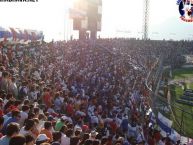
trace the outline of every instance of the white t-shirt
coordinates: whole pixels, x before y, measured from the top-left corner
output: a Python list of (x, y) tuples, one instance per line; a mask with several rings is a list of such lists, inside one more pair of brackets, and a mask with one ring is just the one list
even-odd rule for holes
[(19, 122), (20, 126), (23, 126), (24, 122), (28, 117), (28, 113), (22, 111), (21, 110), (20, 115), (21, 116)]
[(61, 141), (61, 145), (70, 145), (70, 138), (69, 138), (64, 134), (62, 134)]
[(20, 134), (24, 135), (29, 134), (30, 134), (30, 132), (25, 130), (24, 127), (22, 127), (19, 133)]
[(30, 96), (32, 100), (37, 100), (37, 92), (35, 90), (34, 92), (30, 92)]
[(28, 134), (35, 138), (36, 138), (34, 134), (30, 131), (25, 130), (24, 127), (22, 127), (19, 133), (20, 134), (24, 135), (24, 136)]
[(98, 124), (99, 122), (99, 121), (98, 117), (94, 115), (95, 116), (91, 116), (91, 123), (94, 124), (94, 123)]
[(85, 116), (87, 115), (83, 112), (79, 110), (77, 112), (76, 110), (76, 114), (84, 117)]
[(165, 145), (165, 144), (161, 139), (158, 143), (158, 145)]
[(120, 127), (122, 120), (121, 119), (116, 117), (115, 119), (116, 123), (117, 126)]

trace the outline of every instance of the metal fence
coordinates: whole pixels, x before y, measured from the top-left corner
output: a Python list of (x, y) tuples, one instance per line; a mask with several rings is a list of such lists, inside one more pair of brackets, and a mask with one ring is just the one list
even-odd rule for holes
[[(158, 60), (155, 64), (151, 71), (150, 71), (146, 81), (146, 86), (148, 89), (150, 93), (149, 98), (150, 105), (153, 111), (157, 118), (158, 111), (159, 112), (160, 112), (165, 116), (171, 120), (173, 121), (173, 123), (172, 128), (173, 128), (182, 136), (186, 136), (192, 138), (193, 136), (193, 110), (189, 110), (185, 107), (181, 105), (176, 103), (176, 98), (174, 97), (169, 98), (171, 97), (164, 98), (164, 97), (159, 95), (158, 91), (160, 90), (160, 84), (164, 70), (163, 61), (165, 56), (161, 55)], [(171, 96), (175, 94), (169, 93), (171, 94), (167, 93)], [(152, 83), (153, 81), (153, 85), (152, 87)]]

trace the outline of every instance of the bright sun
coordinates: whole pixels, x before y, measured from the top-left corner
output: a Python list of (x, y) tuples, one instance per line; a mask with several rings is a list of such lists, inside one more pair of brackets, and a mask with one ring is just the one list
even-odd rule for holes
[(73, 4), (79, 0), (66, 0), (66, 8), (73, 8)]

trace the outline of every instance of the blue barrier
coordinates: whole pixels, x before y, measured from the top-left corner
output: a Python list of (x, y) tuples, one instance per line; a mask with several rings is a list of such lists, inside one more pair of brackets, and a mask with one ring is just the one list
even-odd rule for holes
[(193, 107), (193, 102), (191, 102), (186, 100), (178, 99), (180, 100), (176, 100), (176, 102), (182, 104), (186, 105), (191, 106)]
[(189, 92), (184, 92), (184, 95), (187, 96), (193, 97), (193, 93)]

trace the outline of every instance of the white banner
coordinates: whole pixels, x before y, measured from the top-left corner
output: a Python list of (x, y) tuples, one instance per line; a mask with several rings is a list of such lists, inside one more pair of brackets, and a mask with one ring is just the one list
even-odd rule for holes
[(171, 131), (172, 121), (167, 118), (164, 116), (159, 112), (158, 115), (158, 121), (157, 121), (161, 131), (161, 135), (163, 136), (167, 136), (167, 134), (171, 134), (172, 132)]

